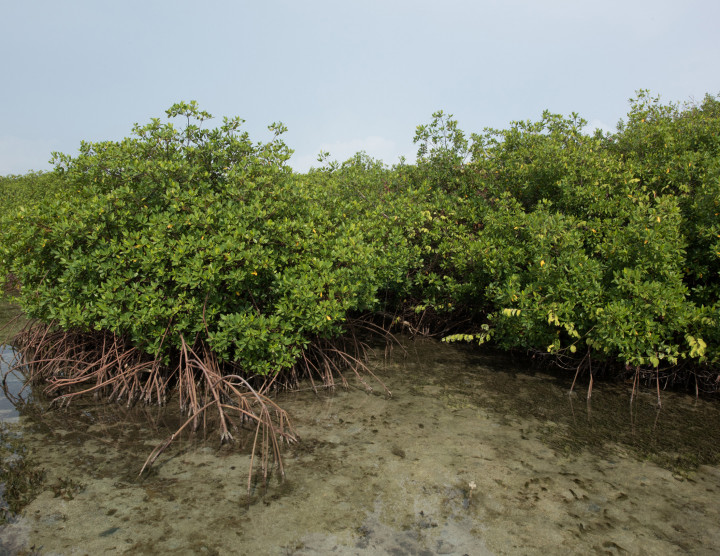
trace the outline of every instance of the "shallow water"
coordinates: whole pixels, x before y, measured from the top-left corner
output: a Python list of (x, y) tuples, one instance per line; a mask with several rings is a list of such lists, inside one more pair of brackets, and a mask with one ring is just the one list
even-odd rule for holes
[(658, 412), (656, 394), (642, 391), (631, 408), (629, 386), (595, 383), (591, 407), (585, 403), (585, 391), (569, 396), (569, 382), (562, 376), (524, 370), (521, 362), (428, 340), (408, 342), (406, 354), (397, 348), (388, 360), (376, 359), (376, 372), (393, 393), (389, 399), (379, 386), (370, 395), (359, 387), (316, 395), (307, 390), (279, 395), (279, 404), (288, 410), (303, 441), (285, 450), (285, 481), (272, 477), (266, 489), (255, 483), (250, 505), (246, 497), (248, 450), (219, 449), (216, 440), (176, 443), (160, 459), (149, 476), (139, 480), (137, 473), (151, 449), (173, 430), (173, 417), (157, 409), (138, 411), (88, 405), (72, 411), (32, 416), (32, 405), (15, 425), (28, 449), (28, 458), (47, 471), (42, 491), (13, 523), (0, 528), (0, 552), (29, 553), (32, 547), (44, 554), (146, 554), (169, 553), (239, 554), (460, 554), (716, 554), (720, 549), (720, 466), (720, 415), (717, 404), (678, 394), (663, 393), (663, 409)]
[[(15, 398), (20, 395), (23, 389), (23, 378), (16, 373), (8, 373), (9, 368), (12, 366), (14, 359), (14, 351), (8, 346), (4, 345), (0, 345), (0, 381), (4, 376), (5, 383), (11, 398)], [(19, 414), (15, 406), (8, 398), (3, 395), (2, 390), (0, 390), (0, 421), (7, 423), (18, 422)]]

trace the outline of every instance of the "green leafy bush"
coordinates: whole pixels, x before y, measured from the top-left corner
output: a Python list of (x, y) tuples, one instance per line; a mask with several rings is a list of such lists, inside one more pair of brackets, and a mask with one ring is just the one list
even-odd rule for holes
[[(60, 196), (64, 194), (62, 183), (57, 180), (55, 174), (40, 172), (32, 172), (25, 175), (16, 175), (0, 176), (0, 268), (7, 268), (10, 262), (8, 258), (10, 250), (18, 235), (19, 226), (23, 226), (25, 217), (42, 201), (53, 196)], [(0, 297), (15, 292), (18, 285), (16, 277), (12, 273), (4, 272), (0, 275)]]
[(119, 142), (83, 143), (77, 157), (57, 155), (55, 177), (73, 194), (52, 200), (21, 216), (15, 243), (4, 247), (6, 262), (22, 283), (21, 303), (29, 316), (68, 329), (109, 331), (125, 338), (151, 355), (169, 360), (181, 347), (181, 337), (190, 344), (202, 339), (221, 361), (231, 362), (250, 375), (265, 375), (291, 367), (314, 339), (340, 335), (347, 312), (372, 310), (376, 302), (375, 251), (354, 232), (352, 222), (339, 227), (316, 202), (316, 193), (294, 177), (285, 163), (291, 152), (279, 138), (284, 129), (279, 123), (270, 127), (276, 137), (268, 143), (254, 143), (240, 130), (240, 119), (226, 119), (218, 129), (203, 129), (201, 124), (211, 116), (192, 103), (179, 103), (167, 111), (169, 119), (184, 118), (183, 129), (156, 119), (146, 126), (136, 126), (132, 137)]
[(21, 302), (30, 316), (66, 329), (111, 332), (166, 363), (177, 360), (185, 342), (205, 345), (221, 362), (250, 375), (271, 375), (294, 367), (314, 345), (345, 334), (348, 321), (362, 313), (391, 314), (453, 334), (448, 339), (491, 341), (506, 349), (520, 349), (583, 360), (586, 356), (638, 372), (673, 372), (684, 366), (711, 379), (720, 363), (720, 138), (720, 102), (710, 95), (697, 105), (663, 104), (642, 90), (615, 134), (586, 133), (584, 119), (545, 112), (538, 122), (513, 122), (508, 129), (465, 135), (451, 115), (436, 111), (431, 122), (416, 129), (417, 163), (388, 167), (362, 153), (343, 163), (334, 162), (303, 175), (293, 174), (285, 164), (291, 152), (281, 140), (282, 125), (270, 126), (276, 136), (268, 143), (252, 143), (237, 119), (226, 119), (220, 128), (205, 131), (201, 124), (211, 116), (192, 103), (181, 103), (168, 110), (170, 119), (185, 118), (184, 128), (154, 120), (121, 142), (83, 144), (78, 157), (56, 156), (56, 171), (46, 177), (62, 195), (31, 203), (3, 232), (3, 273), (14, 272), (22, 283)]
[[(508, 130), (486, 130), (483, 135), (472, 135), (473, 144), (438, 140), (440, 146), (419, 161), (417, 173), (432, 182), (461, 212), (454, 248), (445, 243), (436, 255), (452, 255), (444, 266), (455, 307), (471, 308), (476, 329), (449, 336), (449, 340), (464, 339), (491, 340), (501, 347), (582, 357), (586, 354), (635, 369), (671, 369), (690, 361), (706, 376), (720, 360), (718, 340), (718, 208), (718, 103), (710, 96), (698, 107), (664, 106), (643, 92), (632, 103), (628, 119), (614, 135), (585, 134), (584, 121), (575, 114), (568, 118), (546, 112), (538, 122), (514, 122)], [(434, 137), (464, 137), (454, 122), (441, 119), (437, 113), (433, 124), (420, 130), (434, 129)], [(474, 159), (467, 164), (465, 151), (471, 151)]]

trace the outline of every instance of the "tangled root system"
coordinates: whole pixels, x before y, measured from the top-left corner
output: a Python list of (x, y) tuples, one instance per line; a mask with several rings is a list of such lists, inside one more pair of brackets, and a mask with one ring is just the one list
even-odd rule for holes
[[(212, 423), (217, 426), (221, 442), (228, 442), (244, 430), (254, 435), (248, 479), (248, 491), (251, 486), (252, 471), (259, 463), (265, 481), (272, 461), (284, 477), (281, 444), (298, 440), (287, 413), (269, 397), (271, 390), (295, 387), (302, 379), (308, 379), (313, 389), (350, 385), (344, 373), (351, 371), (368, 390), (373, 390), (366, 377), (373, 377), (390, 396), (389, 391), (367, 366), (369, 345), (360, 338), (368, 333), (390, 336), (369, 318), (358, 318), (348, 322), (347, 335), (332, 339), (316, 338), (303, 352), (296, 364), (289, 370), (267, 377), (250, 375), (232, 364), (220, 362), (205, 341), (197, 340), (191, 344), (181, 337), (181, 344), (170, 362), (147, 354), (121, 336), (107, 331), (61, 330), (52, 323), (30, 323), (16, 335), (13, 342), (17, 356), (3, 379), (12, 372), (22, 372), (27, 384), (39, 389), (58, 406), (68, 405), (78, 397), (92, 395), (99, 399), (132, 405), (136, 403), (157, 404), (177, 403), (179, 409), (187, 418), (173, 434), (151, 452), (141, 469), (141, 475), (185, 429), (196, 431)], [(22, 399), (15, 398), (14, 403), (22, 403)]]

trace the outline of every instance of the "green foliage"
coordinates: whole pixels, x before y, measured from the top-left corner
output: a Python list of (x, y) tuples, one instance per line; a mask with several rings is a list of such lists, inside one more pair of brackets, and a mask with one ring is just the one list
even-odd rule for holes
[(539, 122), (513, 122), (508, 130), (487, 129), (482, 136), (474, 134), (473, 158), (482, 169), (491, 193), (497, 196), (507, 191), (524, 206), (529, 209), (542, 199), (556, 201), (562, 193), (563, 180), (576, 172), (585, 169), (584, 156), (596, 146), (594, 139), (583, 135), (582, 130), (586, 122), (576, 114), (566, 118), (546, 111)]
[[(457, 306), (471, 308), (482, 324), (477, 333), (452, 335), (449, 340), (473, 338), (482, 342), (492, 339), (498, 346), (569, 354), (590, 352), (637, 368), (676, 365), (686, 358), (705, 364), (718, 362), (718, 230), (718, 131), (720, 124), (718, 101), (708, 96), (701, 106), (664, 106), (641, 91), (625, 123), (621, 123), (617, 135), (584, 134), (585, 121), (575, 114), (568, 118), (545, 112), (539, 122), (514, 122), (508, 130), (486, 130), (483, 135), (472, 135), (473, 163), (455, 167), (451, 178), (437, 184), (450, 197), (460, 192), (470, 196), (464, 216), (466, 227), (448, 267), (454, 282), (453, 296)], [(449, 176), (447, 160), (461, 161), (468, 146), (458, 142), (457, 152), (440, 156), (436, 175), (432, 168), (425, 171), (426, 176)], [(448, 129), (464, 138), (454, 122)], [(432, 157), (418, 164), (433, 164)]]
[(514, 122), (507, 130), (487, 130), (468, 139), (452, 116), (436, 111), (430, 124), (417, 127), (415, 140), (419, 145), (417, 165), (386, 169), (356, 160), (325, 170), (323, 187), (343, 184), (371, 241), (394, 254), (386, 263), (396, 270), (396, 281), (383, 279), (391, 311), (402, 305), (421, 313), (430, 308), (447, 322), (470, 317), (470, 329), (447, 337), (451, 340), (493, 341), (502, 348), (581, 356), (589, 351), (596, 358), (648, 369), (678, 365), (687, 359), (706, 366), (718, 363), (718, 230), (718, 101), (708, 96), (701, 106), (665, 106), (641, 91), (615, 135), (585, 134), (585, 121), (576, 114), (566, 117), (545, 112), (539, 122)]
[[(18, 175), (0, 176), (0, 268), (9, 266), (9, 249), (15, 241), (20, 227), (26, 222), (27, 218), (42, 201), (57, 196), (61, 196), (66, 193), (62, 184), (53, 173), (33, 172), (24, 175)], [(14, 278), (5, 272), (0, 272), (0, 295), (4, 292), (6, 281), (9, 288), (14, 286)]]
[(20, 218), (15, 245), (4, 248), (10, 269), (22, 282), (21, 302), (28, 315), (67, 329), (107, 330), (120, 334), (153, 355), (169, 357), (181, 342), (203, 339), (222, 361), (232, 361), (251, 374), (268, 374), (291, 366), (314, 338), (340, 334), (346, 313), (374, 308), (377, 285), (373, 279), (374, 251), (353, 233), (353, 224), (338, 228), (314, 200), (316, 194), (294, 177), (285, 164), (291, 152), (279, 138), (285, 128), (278, 123), (270, 127), (275, 136), (269, 143), (254, 143), (240, 130), (240, 119), (225, 119), (218, 129), (203, 129), (201, 124), (211, 116), (192, 103), (179, 103), (167, 110), (169, 119), (183, 118), (184, 128), (156, 119), (146, 126), (135, 126), (132, 137), (119, 142), (83, 143), (77, 158), (57, 154), (55, 176), (74, 192), (69, 197), (53, 199)]
[(284, 126), (270, 126), (276, 136), (268, 143), (252, 143), (237, 119), (225, 119), (221, 128), (206, 130), (201, 126), (210, 116), (191, 102), (174, 105), (167, 116), (185, 120), (182, 128), (155, 119), (121, 142), (83, 144), (77, 157), (57, 155), (55, 173), (8, 180), (46, 180), (65, 194), (29, 204), (3, 234), (3, 273), (14, 272), (22, 280), (22, 301), (29, 315), (67, 327), (108, 330), (125, 335), (150, 353), (171, 356), (181, 336), (204, 339), (223, 361), (237, 362), (247, 372), (265, 374), (290, 367), (314, 338), (343, 334), (343, 320), (361, 311), (400, 312), (420, 320), (430, 310), (440, 328), (457, 332), (446, 339), (490, 341), (503, 348), (594, 358), (647, 370), (682, 365), (714, 370), (720, 361), (720, 101), (712, 95), (693, 105), (664, 104), (641, 90), (615, 134), (586, 134), (584, 119), (545, 112), (538, 122), (513, 122), (507, 130), (488, 129), (468, 138), (451, 115), (436, 111), (430, 123), (416, 128), (417, 164), (389, 167), (361, 153), (342, 163), (327, 163), (329, 153), (320, 153), (321, 167), (303, 175), (291, 174), (285, 163), (291, 152), (280, 139)]
[(49, 196), (63, 192), (59, 188), (59, 184), (52, 173), (40, 172), (31, 172), (24, 175), (16, 175), (0, 176), (0, 215), (11, 221), (17, 218), (17, 212), (23, 209), (27, 210)]
[(463, 131), (459, 129), (457, 120), (452, 119), (453, 115), (447, 115), (441, 110), (432, 114), (433, 119), (430, 124), (417, 126), (413, 142), (419, 145), (417, 153), (417, 164), (420, 171), (432, 185), (441, 186), (446, 190), (459, 181), (457, 177), (458, 171), (470, 156), (469, 144)]
[(720, 271), (720, 168), (720, 100), (708, 94), (701, 104), (688, 104), (682, 108), (676, 104), (662, 105), (658, 97), (651, 97), (647, 91), (640, 91), (637, 98), (631, 100), (632, 109), (626, 122), (621, 123), (618, 135), (608, 148), (635, 168), (640, 188), (658, 195), (670, 195), (677, 198), (684, 220), (685, 234), (688, 239), (685, 279), (694, 300), (701, 304), (713, 304), (720, 295), (720, 282), (717, 278)]

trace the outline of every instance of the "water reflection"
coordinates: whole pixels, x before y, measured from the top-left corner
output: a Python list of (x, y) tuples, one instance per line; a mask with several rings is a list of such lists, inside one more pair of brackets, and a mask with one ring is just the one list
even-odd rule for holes
[(15, 404), (10, 400), (17, 400), (21, 394), (23, 389), (23, 377), (16, 372), (10, 373), (9, 371), (13, 364), (15, 359), (15, 353), (12, 348), (6, 345), (0, 345), (0, 381), (2, 381), (2, 387), (0, 390), (0, 422), (17, 422), (19, 415)]

